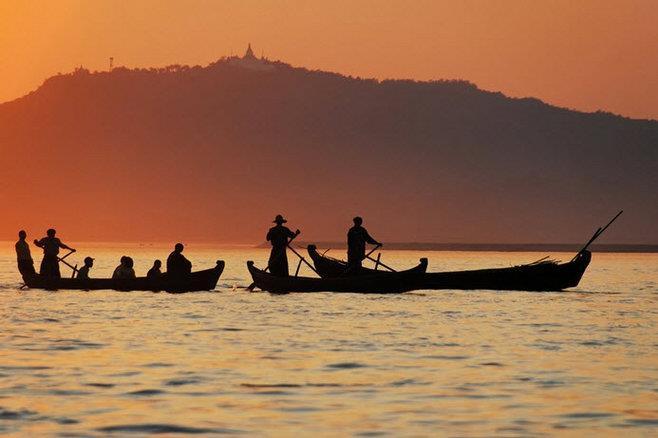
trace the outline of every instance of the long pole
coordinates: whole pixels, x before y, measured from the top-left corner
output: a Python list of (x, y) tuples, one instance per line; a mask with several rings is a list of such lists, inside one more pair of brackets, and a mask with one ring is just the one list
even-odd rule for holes
[(596, 231), (592, 237), (578, 252), (574, 257), (572, 260), (573, 261), (592, 244), (610, 225), (623, 213), (623, 210), (622, 210), (610, 220), (607, 225), (606, 225), (602, 228), (600, 228)]

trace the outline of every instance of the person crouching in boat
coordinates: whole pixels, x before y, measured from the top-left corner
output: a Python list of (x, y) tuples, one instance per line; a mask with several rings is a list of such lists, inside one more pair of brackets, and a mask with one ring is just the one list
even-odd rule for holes
[(43, 249), (44, 256), (43, 257), (40, 268), (40, 274), (49, 277), (61, 278), (59, 267), (59, 261), (58, 256), (60, 248), (66, 249), (75, 252), (76, 250), (66, 245), (60, 241), (60, 239), (55, 237), (56, 233), (56, 230), (51, 228), (47, 230), (47, 236), (39, 240), (34, 240), (35, 245)]
[(94, 259), (90, 257), (85, 257), (84, 261), (84, 265), (78, 271), (77, 276), (76, 278), (80, 280), (88, 280), (89, 278), (89, 271), (92, 266), (93, 268), (93, 265)]
[(155, 260), (153, 266), (147, 273), (147, 279), (152, 280), (159, 278), (162, 275), (161, 270), (162, 263), (161, 260)]
[(293, 233), (289, 228), (282, 225), (287, 222), (281, 215), (277, 215), (274, 221), (273, 221), (276, 225), (269, 230), (266, 236), (267, 241), (271, 242), (272, 248), (268, 263), (268, 266), (272, 275), (285, 277), (289, 275), (288, 263), (286, 251), (289, 241), (289, 240), (300, 234), (299, 230)]
[(131, 257), (126, 256), (122, 256), (120, 260), (120, 265), (116, 267), (114, 271), (111, 279), (132, 279), (136, 278), (135, 272), (133, 268), (134, 263)]
[(358, 216), (353, 218), (354, 226), (347, 232), (348, 258), (348, 272), (358, 272), (362, 267), (362, 263), (366, 256), (366, 243), (382, 246), (383, 245), (371, 237), (366, 229), (362, 225), (363, 219)]
[(24, 230), (20, 230), (18, 234), (19, 238), (15, 245), (17, 257), (18, 270), (24, 279), (34, 276), (36, 273), (34, 267), (34, 263), (31, 254), (29, 246), (26, 240), (27, 234)]
[(167, 258), (167, 273), (169, 277), (175, 280), (178, 280), (186, 278), (190, 275), (192, 267), (191, 263), (182, 253), (184, 249), (184, 245), (181, 243), (176, 243), (174, 250)]

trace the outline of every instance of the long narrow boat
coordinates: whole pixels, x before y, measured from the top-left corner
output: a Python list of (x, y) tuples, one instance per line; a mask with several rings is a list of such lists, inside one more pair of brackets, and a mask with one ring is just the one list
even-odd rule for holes
[(248, 261), (247, 265), (255, 286), (262, 290), (276, 293), (299, 292), (330, 292), (353, 293), (399, 293), (413, 290), (427, 269), (427, 258), (421, 258), (418, 266), (411, 270), (383, 276), (379, 275), (370, 275), (348, 276), (328, 278), (294, 277), (283, 277), (275, 276), (255, 267), (253, 261)]
[[(478, 270), (428, 273), (420, 276), (414, 288), (419, 289), (447, 289), (470, 290), (480, 289), (499, 290), (557, 291), (577, 286), (591, 260), (591, 253), (583, 249), (572, 261), (561, 264), (549, 261), (505, 268), (484, 269)], [(347, 266), (346, 262), (319, 254), (314, 245), (309, 245), (308, 252), (320, 276), (324, 278), (333, 278), (345, 276)], [(387, 278), (395, 273), (371, 269), (363, 267), (358, 276), (366, 275), (370, 276), (377, 275)]]
[(225, 261), (218, 260), (214, 268), (190, 273), (188, 277), (181, 279), (170, 278), (166, 273), (154, 280), (143, 277), (131, 279), (93, 278), (84, 280), (69, 278), (59, 278), (45, 277), (38, 274), (30, 277), (24, 277), (25, 285), (30, 288), (52, 290), (106, 290), (129, 291), (165, 291), (173, 293), (214, 290), (225, 266)]
[[(394, 274), (394, 272), (382, 270), (377, 270), (364, 267), (355, 272), (348, 270), (348, 266), (346, 262), (338, 259), (322, 255), (317, 250), (316, 245), (308, 245), (307, 250), (320, 277), (327, 278), (362, 275), (378, 275), (385, 274), (387, 275)], [(411, 270), (395, 272), (397, 274), (414, 271), (418, 268), (414, 266)]]

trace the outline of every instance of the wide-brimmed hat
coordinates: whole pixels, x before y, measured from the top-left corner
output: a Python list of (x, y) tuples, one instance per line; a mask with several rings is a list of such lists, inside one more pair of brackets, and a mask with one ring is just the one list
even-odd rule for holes
[(281, 223), (285, 223), (288, 221), (284, 219), (282, 215), (281, 216), (280, 214), (276, 216), (273, 222), (274, 223), (280, 224)]

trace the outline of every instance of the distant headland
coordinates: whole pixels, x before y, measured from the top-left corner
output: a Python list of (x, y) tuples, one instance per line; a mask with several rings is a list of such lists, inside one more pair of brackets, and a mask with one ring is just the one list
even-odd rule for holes
[(0, 105), (0, 166), (5, 172), (0, 197), (8, 208), (0, 219), (1, 238), (9, 239), (21, 228), (45, 229), (52, 225), (78, 240), (129, 240), (144, 241), (174, 239), (244, 242), (260, 241), (273, 214), (283, 213), (303, 231), (302, 238), (332, 241), (341, 239), (353, 215), (360, 214), (380, 240), (424, 242), (580, 242), (590, 236), (594, 226), (622, 207), (627, 213), (602, 243), (652, 244), (658, 242), (658, 205), (655, 201), (658, 173), (658, 121), (634, 120), (604, 112), (586, 113), (552, 106), (535, 99), (510, 98), (500, 93), (484, 91), (468, 81), (373, 80), (311, 70), (256, 56), (250, 46), (244, 56), (225, 57), (204, 67), (175, 65), (163, 68), (133, 69), (117, 66), (108, 71), (91, 72), (83, 68), (47, 79), (40, 88), (21, 98)]

